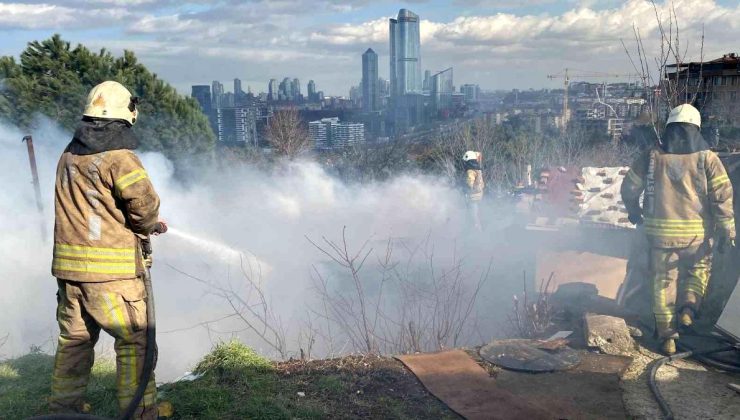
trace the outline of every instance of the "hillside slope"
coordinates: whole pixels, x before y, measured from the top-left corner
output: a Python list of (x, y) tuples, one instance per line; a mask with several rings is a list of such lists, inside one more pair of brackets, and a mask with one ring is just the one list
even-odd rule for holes
[[(195, 371), (204, 375), (193, 382), (181, 382), (159, 386), (160, 400), (170, 401), (175, 409), (174, 419), (313, 419), (334, 418), (441, 419), (458, 417), (424, 389), (415, 377), (394, 359), (371, 356), (356, 356), (327, 360), (273, 363), (259, 356), (251, 349), (236, 342), (220, 344), (198, 364)], [(3, 419), (21, 419), (44, 413), (49, 392), (53, 357), (45, 354), (34, 353), (0, 364), (0, 412)], [(88, 400), (92, 406), (94, 415), (115, 416), (115, 368), (112, 362), (102, 359), (96, 364), (88, 392)]]

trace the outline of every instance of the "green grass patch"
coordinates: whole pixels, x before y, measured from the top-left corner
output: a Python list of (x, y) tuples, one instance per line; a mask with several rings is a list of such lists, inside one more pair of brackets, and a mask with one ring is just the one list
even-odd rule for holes
[[(47, 413), (51, 384), (51, 378), (54, 362), (54, 357), (40, 352), (33, 352), (27, 355), (1, 363), (0, 368), (0, 418), (7, 419), (24, 419), (29, 417)], [(95, 414), (105, 416), (115, 416), (117, 405), (115, 394), (115, 364), (114, 360), (100, 359), (95, 363), (90, 381), (86, 400), (92, 405)]]
[(275, 369), (272, 362), (256, 353), (253, 349), (235, 340), (218, 344), (212, 352), (204, 357), (204, 359), (196, 366), (195, 373), (214, 373), (218, 375), (233, 374), (248, 374), (269, 372)]
[[(395, 360), (375, 357), (359, 357), (307, 362), (293, 361), (276, 364), (260, 356), (252, 349), (236, 341), (218, 344), (196, 367), (196, 371), (204, 375), (195, 381), (166, 384), (159, 388), (160, 400), (167, 400), (173, 404), (176, 419), (316, 419), (335, 418), (434, 419), (456, 418), (432, 396)], [(46, 413), (54, 357), (36, 352), (0, 364), (0, 418), (9, 420), (22, 419)], [(113, 418), (117, 415), (117, 406), (115, 384), (115, 361), (100, 357), (94, 367), (86, 395), (95, 415)]]
[(327, 392), (333, 394), (338, 394), (346, 392), (346, 388), (339, 375), (327, 375), (325, 376), (321, 376), (317, 379), (316, 383), (316, 387), (320, 389), (323, 392)]

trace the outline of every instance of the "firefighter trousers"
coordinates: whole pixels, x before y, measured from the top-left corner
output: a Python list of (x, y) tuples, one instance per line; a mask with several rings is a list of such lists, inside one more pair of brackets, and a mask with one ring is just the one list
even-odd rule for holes
[(682, 248), (652, 248), (650, 257), (653, 280), (653, 293), (652, 306), (655, 319), (656, 333), (657, 338), (669, 338), (676, 334), (677, 324), (677, 315), (686, 308), (690, 309), (696, 314), (699, 310), (708, 285), (711, 265), (711, 247), (708, 243)]
[[(120, 410), (124, 410), (134, 396), (143, 367), (146, 348), (146, 332), (147, 322), (144, 284), (141, 279), (123, 280), (104, 282), (75, 282), (58, 279), (58, 299), (57, 318), (60, 330), (52, 380), (52, 394), (49, 400), (50, 409), (55, 412), (80, 412), (84, 404), (84, 397), (94, 359), (94, 348), (102, 328), (115, 339), (117, 375), (117, 397)], [(153, 374), (134, 418), (157, 419), (155, 380)]]

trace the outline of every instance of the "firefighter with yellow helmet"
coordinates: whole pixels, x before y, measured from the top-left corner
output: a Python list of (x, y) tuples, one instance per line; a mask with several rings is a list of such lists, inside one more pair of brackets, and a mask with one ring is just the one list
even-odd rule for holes
[(463, 156), (465, 192), (471, 223), (474, 229), (480, 231), (482, 228), (479, 212), (479, 204), (482, 198), (485, 185), (481, 168), (481, 164), (482, 156), (480, 152), (474, 151), (467, 151)]
[[(659, 145), (640, 156), (632, 166), (623, 183), (621, 193), (632, 223), (643, 226), (651, 245), (650, 261), (653, 293), (652, 304), (657, 337), (662, 340), (664, 353), (671, 354), (676, 352), (675, 340), (680, 329), (690, 327), (699, 311), (708, 285), (713, 246), (720, 252), (734, 245), (736, 233), (733, 206), (733, 189), (723, 164), (701, 135), (701, 115), (693, 105), (685, 104), (671, 110), (664, 134)], [(644, 191), (642, 207), (639, 200)]]
[[(49, 401), (51, 410), (58, 413), (73, 413), (85, 411), (84, 396), (94, 358), (94, 347), (102, 329), (115, 338), (117, 369), (117, 397), (122, 411), (134, 397), (143, 368), (146, 348), (147, 313), (145, 288), (142, 279), (146, 270), (142, 248), (144, 239), (149, 235), (166, 232), (166, 224), (158, 220), (159, 198), (142, 164), (133, 151), (139, 143), (131, 128), (138, 118), (137, 99), (121, 84), (108, 80), (93, 88), (89, 94), (81, 123), (59, 161), (56, 174), (54, 246), (52, 272), (58, 283), (58, 299), (57, 318), (60, 330), (52, 380), (52, 394)], [(155, 419), (157, 415), (153, 374), (133, 418)]]

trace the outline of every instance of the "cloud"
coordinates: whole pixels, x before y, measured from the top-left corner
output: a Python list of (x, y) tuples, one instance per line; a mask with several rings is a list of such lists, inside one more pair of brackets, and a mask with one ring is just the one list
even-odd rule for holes
[[(123, 35), (114, 40), (104, 38), (91, 41), (97, 47), (127, 48), (135, 50), (143, 62), (184, 91), (189, 91), (189, 85), (216, 79), (227, 80), (238, 77), (257, 85), (263, 91), (269, 79), (289, 76), (315, 80), (326, 93), (343, 94), (360, 79), (360, 56), (369, 46), (378, 51), (381, 60), (380, 75), (388, 77), (388, 19), (394, 8), (388, 7), (389, 16), (378, 16), (354, 22), (357, 16), (345, 11), (362, 9), (369, 2), (361, 0), (346, 3), (333, 0), (310, 2), (295, 0), (263, 1), (195, 0), (178, 9), (170, 0), (139, 0), (137, 7), (118, 8), (119, 0), (95, 0), (84, 10), (77, 0), (58, 2), (54, 5), (0, 4), (0, 10), (13, 8), (16, 15), (0, 14), (0, 28), (12, 25), (37, 28), (77, 28), (93, 14), (103, 14), (97, 20), (110, 21), (126, 14), (125, 23), (117, 24)], [(659, 38), (653, 5), (647, 0), (631, 0), (618, 4), (572, 0), (570, 9), (559, 13), (526, 13), (523, 8), (516, 12), (459, 16), (451, 15), (449, 20), (425, 19), (424, 4), (412, 9), (421, 15), (422, 62), (424, 67), (432, 70), (455, 66), (456, 83), (478, 83), (485, 87), (523, 87), (544, 85), (544, 75), (555, 69), (582, 66), (593, 70), (632, 71), (619, 39), (632, 40), (632, 25), (639, 27), (649, 50), (657, 52)], [(697, 57), (702, 24), (706, 29), (706, 57), (718, 56), (735, 48), (734, 34), (740, 29), (740, 6), (722, 6), (714, 0), (666, 0), (657, 7), (665, 19), (670, 4), (675, 5), (682, 33), (691, 53)], [(464, 3), (482, 5), (475, 11), (487, 10), (481, 0)]]
[(83, 28), (98, 27), (113, 22), (120, 21), (130, 15), (125, 9), (116, 7), (101, 9), (90, 9), (86, 10), (46, 3), (38, 4), (8, 3), (0, 3), (0, 29), (37, 29), (60, 28)]

